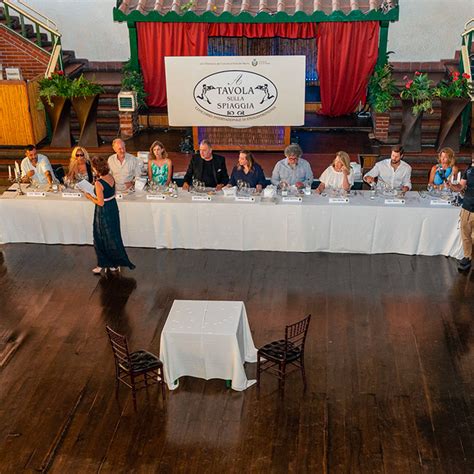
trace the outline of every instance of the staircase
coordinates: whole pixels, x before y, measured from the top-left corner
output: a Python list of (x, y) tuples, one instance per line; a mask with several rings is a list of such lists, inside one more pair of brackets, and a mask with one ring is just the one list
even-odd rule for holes
[[(30, 7), (21, 0), (14, 3), (10, 0), (0, 0), (0, 23), (23, 38), (39, 47), (51, 57), (51, 72), (55, 69), (56, 65), (53, 61), (55, 56), (57, 57), (57, 67), (70, 77), (75, 77), (82, 74), (89, 79), (102, 84), (105, 90), (99, 99), (97, 122), (99, 135), (104, 142), (110, 142), (119, 134), (119, 121), (117, 103), (117, 95), (120, 90), (121, 80), (121, 69), (111, 70), (103, 70), (99, 67), (91, 67), (87, 59), (78, 59), (73, 50), (61, 50), (61, 36), (54, 22)], [(72, 110), (71, 123), (71, 129), (74, 140), (78, 140), (80, 131), (77, 119)]]
[(81, 73), (88, 60), (82, 59), (76, 59), (74, 51), (64, 51), (61, 47), (61, 36), (54, 22), (20, 0), (14, 3), (10, 0), (0, 0), (0, 23), (9, 29), (22, 37), (27, 41), (33, 43), (51, 56), (50, 67), (52, 72), (56, 67), (56, 65), (68, 75), (75, 76)]

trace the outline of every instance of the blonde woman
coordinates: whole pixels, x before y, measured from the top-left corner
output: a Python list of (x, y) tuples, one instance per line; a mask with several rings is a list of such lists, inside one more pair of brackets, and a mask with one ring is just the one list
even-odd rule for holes
[(330, 187), (338, 189), (344, 189), (345, 191), (349, 191), (354, 182), (354, 178), (352, 170), (350, 166), (350, 157), (345, 151), (339, 151), (332, 163), (322, 174), (320, 178), (320, 184), (317, 189), (317, 193), (322, 193), (326, 187)]
[(438, 155), (438, 164), (433, 166), (431, 170), (429, 180), (429, 184), (437, 186), (442, 186), (445, 182), (450, 181), (457, 178), (458, 172), (458, 168), (455, 163), (455, 152), (450, 148), (448, 147), (441, 150)]
[(172, 178), (172, 163), (164, 146), (159, 140), (152, 143), (150, 149), (148, 163), (148, 180), (162, 186), (167, 186), (170, 182)]
[(80, 146), (77, 146), (72, 150), (69, 165), (68, 172), (65, 178), (65, 182), (72, 183), (80, 181), (84, 179), (92, 183), (93, 181), (93, 175), (89, 157), (89, 155), (86, 149)]

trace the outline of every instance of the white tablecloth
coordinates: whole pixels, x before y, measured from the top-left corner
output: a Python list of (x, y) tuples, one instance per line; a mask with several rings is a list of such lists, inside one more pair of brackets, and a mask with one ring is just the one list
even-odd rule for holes
[[(408, 192), (405, 205), (387, 205), (383, 198), (370, 199), (368, 191), (351, 196), (349, 204), (330, 204), (328, 198), (317, 195), (305, 196), (302, 203), (282, 203), (280, 198), (275, 201), (257, 198), (255, 203), (235, 202), (233, 198), (214, 196), (212, 202), (193, 202), (189, 193), (181, 192), (178, 199), (168, 198), (164, 201), (148, 201), (144, 195), (134, 194), (123, 198), (119, 203), (123, 239), (126, 246), (170, 248), (314, 252), (393, 253), (461, 257), (462, 250), (458, 227), (459, 208), (448, 206), (432, 206), (429, 197), (421, 198), (417, 192)], [(77, 199), (63, 198), (59, 195), (49, 194), (45, 198), (5, 197), (0, 198), (0, 243), (23, 242), (58, 244), (92, 244), (93, 204), (83, 198)]]
[(256, 362), (257, 351), (254, 345), (248, 322), (246, 311), (243, 302), (231, 301), (207, 301), (175, 300), (173, 304), (162, 332), (160, 346), (160, 358), (163, 362), (165, 379), (170, 390), (177, 388), (177, 379), (182, 376), (192, 376), (202, 378), (207, 380), (215, 378), (227, 380), (232, 380), (232, 389), (239, 391), (244, 390), (255, 383), (255, 380), (247, 380), (244, 368), (244, 362)]

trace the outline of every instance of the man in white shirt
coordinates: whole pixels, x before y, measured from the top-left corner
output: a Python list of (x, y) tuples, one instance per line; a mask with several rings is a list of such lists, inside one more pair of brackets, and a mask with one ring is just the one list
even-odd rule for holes
[(52, 183), (57, 181), (48, 158), (44, 155), (38, 153), (35, 145), (27, 145), (25, 152), (25, 157), (21, 163), (21, 178), (23, 182), (33, 182), (37, 184), (47, 184), (51, 185)]
[(364, 180), (369, 184), (373, 183), (376, 177), (393, 188), (400, 188), (405, 192), (411, 190), (411, 166), (407, 163), (401, 160), (403, 156), (403, 148), (400, 146), (393, 146), (391, 152), (391, 157), (376, 163), (374, 167), (364, 176)]
[(135, 178), (141, 175), (141, 163), (136, 157), (126, 152), (125, 142), (119, 137), (112, 142), (112, 147), (115, 153), (108, 158), (108, 163), (111, 175), (112, 175), (116, 183), (118, 190), (125, 190), (130, 188), (133, 186)]

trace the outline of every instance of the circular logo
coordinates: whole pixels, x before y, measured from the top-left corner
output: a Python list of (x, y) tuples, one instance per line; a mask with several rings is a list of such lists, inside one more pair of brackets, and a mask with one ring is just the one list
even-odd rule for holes
[(201, 108), (214, 115), (224, 117), (244, 118), (257, 115), (269, 109), (277, 100), (278, 92), (274, 83), (267, 77), (253, 72), (236, 70), (218, 72), (205, 77), (196, 84), (193, 93), (194, 100)]

